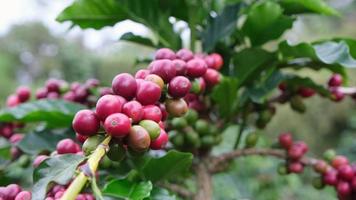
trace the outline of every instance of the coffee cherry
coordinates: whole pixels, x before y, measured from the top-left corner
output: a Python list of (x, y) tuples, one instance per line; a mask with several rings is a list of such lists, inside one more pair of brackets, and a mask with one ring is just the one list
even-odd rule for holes
[(140, 152), (146, 151), (149, 147), (151, 142), (151, 139), (149, 134), (146, 129), (140, 126), (136, 125), (131, 127), (130, 132), (128, 136), (128, 143), (129, 147), (135, 151)]
[(315, 90), (311, 88), (305, 87), (300, 87), (298, 90), (298, 94), (303, 97), (306, 98), (313, 96), (315, 94)]
[(172, 127), (175, 129), (182, 129), (188, 126), (187, 120), (184, 118), (180, 117), (178, 118), (173, 118), (171, 121)]
[(109, 150), (107, 154), (107, 156), (110, 160), (118, 162), (122, 161), (125, 157), (126, 155), (126, 151), (127, 151), (121, 143), (116, 143), (114, 144), (110, 144), (110, 146)]
[(277, 171), (279, 175), (284, 175), (288, 174), (288, 170), (285, 164), (284, 163), (280, 163), (278, 166)]
[(350, 187), (351, 186), (353, 190), (356, 190), (356, 176), (354, 176), (350, 183)]
[(180, 117), (185, 115), (188, 110), (188, 106), (186, 102), (182, 99), (167, 99), (165, 102), (165, 104), (167, 111), (171, 116), (176, 117)]
[(191, 88), (191, 85), (190, 80), (183, 76), (177, 76), (170, 81), (168, 87), (168, 94), (174, 98), (181, 98), (187, 95), (189, 92)]
[(162, 60), (158, 60), (154, 61), (149, 65), (149, 69), (151, 74), (155, 74), (161, 77), (165, 82), (169, 82), (170, 80), (176, 76), (176, 69), (171, 60), (164, 59)]
[(125, 136), (130, 133), (129, 132), (131, 127), (131, 122), (129, 118), (125, 115), (121, 113), (116, 113), (107, 117), (104, 123), (104, 128), (107, 133), (112, 136), (120, 138)]
[(15, 199), (15, 198), (21, 191), (21, 187), (19, 185), (15, 184), (11, 184), (6, 187), (7, 193), (7, 199), (11, 200)]
[(97, 133), (100, 127), (100, 122), (98, 118), (94, 112), (90, 110), (82, 110), (78, 112), (77, 112), (73, 120), (72, 125), (74, 130), (79, 134), (87, 136), (93, 135)]
[(319, 189), (323, 189), (325, 186), (323, 182), (322, 178), (318, 177), (315, 177), (314, 179), (313, 177), (312, 184), (314, 187), (314, 188)]
[(56, 149), (58, 154), (74, 154), (80, 151), (80, 149), (79, 145), (75, 143), (72, 139), (63, 139), (57, 143), (57, 145)]
[(281, 82), (278, 86), (279, 90), (283, 92), (285, 92), (287, 89), (287, 83), (285, 82)]
[(210, 55), (210, 56), (214, 58), (214, 63), (213, 68), (216, 70), (220, 70), (223, 65), (223, 59), (220, 54), (214, 53)]
[(188, 49), (181, 49), (176, 53), (176, 57), (180, 59), (185, 61), (189, 61), (189, 60), (193, 59), (194, 55), (193, 55), (192, 51), (191, 51)]
[(81, 142), (79, 143), (84, 143), (85, 141), (88, 137), (88, 136), (83, 135), (76, 133), (76, 137), (77, 141)]
[(343, 81), (343, 79), (341, 75), (339, 74), (333, 74), (331, 78), (329, 79), (328, 84), (329, 87), (337, 87), (341, 86), (341, 85)]
[(213, 57), (209, 55), (208, 55), (203, 58), (205, 62), (206, 63), (208, 68), (214, 68), (214, 63), (215, 65), (214, 61), (215, 62)]
[(337, 184), (336, 188), (337, 190), (338, 195), (343, 196), (347, 196), (351, 194), (351, 190), (352, 191), (349, 183), (344, 181), (339, 181)]
[(172, 49), (164, 48), (160, 48), (162, 49), (158, 49), (156, 52), (155, 57), (156, 60), (165, 59), (167, 59), (172, 60), (176, 58), (176, 56), (174, 52), (175, 51), (170, 50)]
[(336, 185), (338, 180), (337, 177), (337, 172), (334, 170), (329, 170), (324, 174), (323, 178), (323, 182), (328, 185)]
[(354, 176), (354, 172), (352, 168), (350, 167), (352, 166), (347, 165), (343, 165), (338, 168), (338, 175), (340, 178), (346, 180), (344, 181), (348, 181), (352, 180), (353, 176)]
[(259, 134), (257, 132), (253, 132), (251, 133), (246, 137), (245, 142), (245, 146), (249, 148), (256, 146), (257, 143), (259, 138)]
[(122, 109), (122, 107), (125, 101), (122, 97), (115, 95), (105, 95), (98, 100), (96, 106), (96, 113), (98, 117), (101, 121), (103, 121), (110, 115), (116, 113), (120, 113)]
[(142, 119), (152, 120), (153, 121), (157, 122), (157, 123), (161, 121), (162, 117), (161, 109), (158, 107), (154, 105), (149, 105), (144, 107), (143, 108), (143, 115)]
[(147, 76), (144, 80), (152, 82), (156, 84), (162, 89), (164, 88), (164, 83), (163, 79), (159, 76), (154, 74), (151, 74)]
[(20, 102), (25, 102), (29, 100), (31, 95), (31, 91), (29, 87), (25, 86), (20, 86), (18, 89), (17, 87), (16, 94), (17, 95)]
[(186, 66), (186, 62), (182, 60), (176, 59), (172, 61), (172, 63), (176, 70), (176, 75), (179, 76), (179, 75), (181, 76), (185, 76), (186, 74), (187, 69)]
[(17, 133), (18, 134), (14, 134), (9, 138), (9, 142), (12, 144), (16, 144), (22, 140), (24, 136), (25, 135), (21, 134)]
[(348, 165), (349, 163), (348, 159), (344, 156), (335, 156), (332, 161), (331, 164), (335, 169), (339, 169), (340, 167), (344, 165)]
[(326, 150), (323, 155), (323, 157), (326, 161), (330, 162), (335, 158), (336, 154), (336, 152), (334, 150), (330, 149), (328, 150)]
[(161, 129), (159, 125), (155, 122), (151, 120), (143, 120), (138, 124), (141, 126), (149, 133), (151, 140), (155, 140), (160, 134)]
[[(180, 147), (184, 145), (184, 135), (180, 133), (179, 133), (177, 134), (176, 134), (172, 137), (171, 141), (176, 147)], [(171, 136), (171, 133), (174, 131), (171, 131), (170, 134)]]
[(203, 77), (205, 81), (206, 84), (211, 87), (212, 86), (213, 86), (219, 83), (221, 77), (219, 72), (213, 69), (207, 69), (207, 70)]
[(40, 155), (36, 157), (33, 162), (32, 166), (35, 168), (36, 168), (45, 160), (49, 158), (49, 156), (45, 155)]
[(303, 154), (303, 149), (293, 144), (288, 150), (287, 153), (289, 158), (294, 159), (292, 160), (297, 160), (301, 158), (302, 157), (304, 153)]
[(14, 107), (18, 105), (19, 103), (20, 105), (20, 101), (17, 95), (12, 95), (8, 96), (6, 103), (7, 107)]
[(64, 94), (62, 98), (67, 101), (74, 102), (75, 100), (75, 92), (71, 91), (68, 91), (68, 92)]
[(94, 88), (99, 86), (100, 85), (100, 81), (98, 79), (92, 78), (90, 79), (88, 79), (85, 83), (86, 86), (90, 88)]
[(187, 113), (188, 114), (185, 114), (184, 118), (187, 120), (188, 124), (193, 124), (197, 121), (199, 117), (198, 113), (194, 110), (193, 109), (189, 109)]
[(148, 81), (142, 81), (139, 85), (137, 90), (136, 99), (143, 105), (147, 105), (154, 104), (159, 100), (161, 95), (161, 91), (160, 87), (156, 84)]
[(292, 97), (290, 101), (290, 105), (292, 109), (298, 112), (303, 113), (306, 111), (306, 107), (304, 103), (302, 98), (299, 96), (296, 96)]
[(209, 133), (209, 124), (206, 120), (200, 119), (196, 121), (195, 125), (195, 129), (199, 134), (204, 135)]
[(135, 96), (137, 88), (137, 84), (135, 78), (131, 75), (127, 73), (121, 73), (123, 74), (119, 74), (113, 79), (112, 84), (112, 88), (114, 93), (123, 97), (128, 100), (130, 100)]
[(299, 173), (303, 172), (304, 168), (303, 164), (299, 162), (291, 162), (293, 163), (289, 163), (288, 166), (288, 171), (292, 173)]
[(47, 94), (48, 92), (46, 88), (41, 88), (37, 89), (35, 96), (36, 96), (36, 99), (43, 99), (47, 97)]
[(209, 135), (204, 135), (206, 136), (201, 137), (201, 146), (205, 148), (207, 148), (212, 147), (215, 143), (215, 138), (213, 136)]
[(189, 102), (189, 108), (194, 110), (198, 112), (201, 112), (205, 111), (206, 108), (204, 103), (199, 100), (195, 100), (191, 102)]
[(60, 97), (58, 93), (56, 92), (49, 92), (47, 95), (47, 99), (58, 99)]
[(96, 135), (92, 136), (87, 139), (86, 140), (83, 144), (82, 149), (85, 155), (89, 155), (96, 149), (103, 139), (103, 136), (99, 135)]
[(168, 142), (168, 136), (166, 132), (162, 129), (160, 131), (160, 135), (154, 140), (151, 142), (150, 147), (151, 149), (155, 150), (159, 150), (164, 148)]
[(161, 111), (162, 115), (162, 121), (165, 121), (167, 119), (168, 115), (167, 111), (166, 110), (165, 105), (163, 103), (159, 103), (158, 105)]
[(293, 141), (292, 137), (290, 133), (282, 133), (281, 135), (280, 133), (278, 140), (279, 138), (279, 144), (285, 149), (289, 149), (292, 145)]
[(139, 70), (138, 70), (135, 75), (135, 78), (138, 79), (144, 79), (150, 74), (149, 70), (143, 69)]
[(21, 191), (23, 192), (18, 193), (16, 196), (15, 200), (31, 200), (32, 196), (31, 192), (25, 191)]
[(128, 116), (128, 117), (132, 119), (133, 123), (137, 123), (142, 120), (143, 114), (143, 108), (141, 104), (137, 101), (133, 101), (135, 100), (131, 101), (130, 101), (124, 104), (122, 108), (122, 112)]
[(55, 79), (49, 79), (48, 81), (47, 79), (46, 85), (45, 83), (48, 92), (54, 92), (59, 93), (60, 91), (60, 84), (59, 80)]
[(331, 100), (333, 100), (335, 102), (339, 102), (343, 100), (345, 96), (345, 94), (337, 88), (332, 88), (330, 89), (331, 95)]
[(207, 66), (203, 59), (195, 58), (187, 62), (187, 75), (192, 78), (200, 77), (204, 75), (205, 74), (207, 70)]
[(185, 137), (186, 141), (194, 148), (196, 148), (200, 147), (201, 144), (199, 138), (199, 134), (193, 130), (189, 130), (191, 131), (186, 132)]
[(302, 141), (296, 141), (293, 145), (297, 147), (302, 149), (303, 154), (305, 154), (309, 149), (306, 143)]
[(328, 166), (325, 161), (321, 160), (318, 160), (314, 166), (314, 170), (319, 173), (323, 174), (327, 172), (328, 168)]

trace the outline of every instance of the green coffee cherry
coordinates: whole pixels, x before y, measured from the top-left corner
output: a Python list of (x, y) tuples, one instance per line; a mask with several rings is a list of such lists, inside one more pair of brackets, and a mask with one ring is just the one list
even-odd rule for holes
[(320, 190), (321, 188), (322, 190), (325, 186), (325, 184), (324, 184), (322, 179), (320, 178), (322, 177), (315, 177), (314, 179), (313, 177), (312, 183), (313, 187)]
[(25, 155), (21, 155), (17, 160), (18, 164), (23, 167), (25, 167), (29, 165), (30, 163), (30, 158), (29, 156), (24, 154)]
[(210, 147), (214, 145), (215, 144), (215, 140), (214, 136), (208, 135), (204, 136), (201, 138), (201, 146), (204, 147)]
[(175, 146), (180, 147), (184, 145), (184, 134), (178, 134), (174, 136), (171, 140), (171, 141)]
[(278, 174), (283, 175), (284, 175), (288, 174), (288, 170), (284, 163), (280, 163), (278, 166), (277, 170)]
[(290, 105), (292, 109), (298, 112), (303, 113), (306, 111), (306, 107), (303, 101), (303, 98), (299, 96), (296, 96), (292, 97), (290, 101)]
[(219, 134), (215, 136), (215, 145), (216, 145), (222, 142), (223, 138), (222, 139), (222, 135)]
[(192, 82), (191, 86), (191, 90), (189, 90), (193, 93), (198, 94), (201, 92), (201, 88), (200, 83), (198, 79), (194, 79)]
[(110, 148), (107, 154), (107, 155), (110, 160), (119, 162), (123, 160), (124, 159), (126, 154), (126, 150), (123, 146), (122, 144), (112, 144), (111, 143)]
[(197, 112), (193, 109), (189, 109), (187, 113), (187, 114), (183, 117), (187, 120), (188, 124), (192, 125), (196, 123), (195, 122), (198, 120), (199, 117)]
[(219, 135), (219, 129), (214, 125), (210, 125), (209, 128), (209, 134), (212, 135)]
[(151, 140), (155, 140), (160, 134), (160, 128), (159, 124), (151, 120), (143, 120), (138, 124), (141, 126), (145, 129), (146, 129), (150, 136)]
[(334, 150), (330, 149), (329, 149), (325, 151), (323, 155), (324, 159), (329, 162), (330, 162), (335, 158), (336, 154), (336, 152)]
[(259, 134), (256, 132), (251, 132), (253, 133), (248, 133), (250, 134), (246, 137), (245, 142), (245, 146), (248, 148), (254, 147), (257, 143), (259, 138)]
[(189, 144), (196, 148), (198, 148), (200, 145), (199, 134), (196, 132), (192, 130), (187, 132), (186, 131), (185, 138)]
[(91, 154), (97, 147), (101, 142), (103, 140), (103, 136), (99, 135), (96, 135), (92, 136), (88, 138), (87, 138), (82, 147), (82, 149), (85, 155), (87, 156)]
[(171, 121), (172, 127), (175, 129), (182, 129), (186, 127), (187, 125), (188, 127), (188, 123), (186, 119), (182, 117), (178, 118), (173, 118)]
[(108, 168), (112, 165), (112, 161), (106, 156), (104, 156), (102, 160), (100, 162), (100, 167), (103, 168)]
[(209, 124), (206, 120), (200, 119), (196, 121), (195, 125), (195, 129), (200, 135), (204, 135), (209, 133), (210, 129), (209, 131)]

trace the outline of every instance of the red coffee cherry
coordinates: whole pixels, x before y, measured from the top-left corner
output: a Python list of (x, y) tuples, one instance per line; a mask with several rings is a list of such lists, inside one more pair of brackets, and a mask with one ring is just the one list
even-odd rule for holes
[(333, 74), (329, 80), (328, 83), (329, 87), (337, 87), (341, 86), (342, 82), (343, 82), (343, 78), (342, 77), (340, 74)]
[(160, 48), (162, 49), (158, 49), (156, 52), (155, 57), (156, 60), (167, 59), (172, 60), (176, 58), (176, 56), (174, 52), (175, 51), (170, 50), (172, 49), (164, 48)]
[(298, 94), (303, 97), (306, 98), (313, 96), (315, 94), (315, 90), (311, 88), (304, 87), (300, 87), (298, 90)]
[(72, 91), (76, 91), (80, 86), (81, 88), (81, 84), (78, 82), (73, 82), (72, 84), (71, 82), (70, 89)]
[(290, 158), (294, 160), (298, 160), (302, 157), (304, 153), (303, 154), (303, 149), (299, 147), (294, 144), (288, 149), (287, 155), (288, 153), (288, 158)]
[(100, 97), (107, 95), (112, 95), (113, 93), (112, 88), (108, 87), (103, 87), (99, 89)]
[(110, 115), (114, 113), (120, 113), (125, 102), (125, 98), (124, 100), (121, 96), (113, 95), (105, 95), (98, 100), (96, 106), (96, 114), (101, 121), (103, 121)]
[(70, 153), (74, 154), (80, 151), (80, 149), (79, 145), (75, 143), (72, 139), (63, 139), (57, 143), (57, 145), (56, 149), (58, 154), (70, 154)]
[(191, 85), (190, 80), (183, 76), (177, 76), (170, 81), (168, 87), (168, 94), (174, 98), (181, 98), (187, 95), (189, 92), (191, 88)]
[(48, 92), (54, 92), (59, 93), (60, 91), (60, 81), (56, 79), (49, 79), (48, 81), (47, 79), (46, 85), (45, 83)]
[(186, 62), (182, 60), (176, 59), (172, 61), (172, 63), (176, 70), (176, 74), (177, 76), (181, 75), (182, 76), (186, 75), (187, 68), (186, 67)]
[(220, 54), (214, 53), (210, 55), (210, 56), (214, 58), (214, 64), (213, 68), (216, 70), (220, 70), (223, 65), (223, 59)]
[(157, 123), (161, 121), (162, 117), (161, 109), (157, 106), (153, 105), (150, 105), (143, 107), (143, 115), (142, 119), (151, 120), (157, 122)]
[(287, 83), (285, 82), (283, 82), (279, 84), (278, 87), (280, 91), (285, 92), (287, 89)]
[(349, 181), (353, 179), (354, 173), (354, 172), (351, 166), (347, 165), (343, 165), (338, 168), (338, 176), (342, 179), (346, 181)]
[(308, 150), (309, 149), (306, 143), (302, 141), (297, 141), (292, 145), (294, 145), (302, 149), (303, 154), (305, 154)]
[(149, 148), (151, 141), (150, 136), (147, 130), (140, 126), (136, 125), (131, 127), (130, 132), (128, 136), (128, 144), (130, 148), (138, 152), (142, 152), (147, 150)]
[(43, 99), (47, 97), (47, 94), (48, 92), (46, 88), (39, 88), (38, 90), (37, 88), (36, 95), (36, 99)]
[(176, 69), (171, 60), (164, 59), (162, 60), (157, 60), (150, 63), (149, 68), (151, 74), (155, 74), (161, 77), (165, 82), (169, 82), (170, 80), (176, 76)]
[(135, 78), (138, 79), (145, 79), (150, 73), (150, 71), (145, 69), (140, 69), (142, 70), (138, 70), (135, 75)]
[(339, 169), (340, 167), (344, 165), (348, 165), (349, 163), (348, 159), (344, 156), (340, 156), (342, 155), (338, 156), (334, 156), (336, 157), (332, 160), (331, 164), (335, 169)]
[(76, 133), (76, 138), (80, 143), (84, 143), (85, 141), (88, 137), (88, 136), (83, 135)]
[(168, 142), (168, 134), (162, 129), (161, 128), (160, 135), (156, 139), (151, 142), (150, 147), (151, 149), (155, 150), (159, 150), (164, 148)]
[(100, 127), (100, 122), (98, 118), (94, 112), (90, 110), (82, 110), (78, 112), (77, 112), (73, 120), (72, 124), (73, 128), (78, 134), (82, 135), (89, 136), (93, 135), (97, 133)]
[(352, 191), (349, 183), (344, 181), (339, 181), (337, 184), (336, 188), (337, 190), (338, 195), (343, 196), (343, 197), (346, 196), (350, 195)]
[(208, 86), (213, 86), (219, 83), (221, 77), (219, 72), (213, 69), (207, 69), (207, 70), (203, 77), (205, 82)]
[(59, 98), (59, 94), (56, 92), (49, 92), (47, 95), (47, 99), (58, 99)]
[(205, 62), (206, 63), (208, 68), (210, 68), (214, 69), (215, 62), (214, 64), (215, 61), (213, 57), (209, 55), (208, 55), (203, 58)]
[(323, 174), (327, 172), (328, 168), (328, 166), (326, 162), (322, 160), (318, 160), (314, 166), (314, 170), (319, 173)]
[(19, 193), (16, 195), (16, 196), (15, 200), (31, 200), (32, 196), (31, 192), (27, 191), (23, 191)]
[(147, 81), (148, 81), (152, 82), (156, 84), (157, 84), (162, 90), (164, 86), (164, 82), (163, 80), (160, 76), (153, 74), (148, 75), (145, 79)]
[(22, 190), (20, 186), (16, 184), (11, 184), (6, 187), (7, 195), (6, 195), (8, 200), (12, 200), (15, 199), (16, 195), (18, 195), (21, 191)]
[(161, 103), (159, 103), (159, 107), (161, 111), (162, 115), (162, 119), (160, 120), (165, 121), (167, 119), (168, 115), (167, 111), (166, 110), (165, 105)]
[(25, 102), (29, 100), (31, 95), (31, 91), (29, 87), (25, 86), (20, 86), (18, 89), (17, 87), (16, 94), (17, 95), (20, 102)]
[(192, 109), (197, 110), (195, 111), (201, 112), (205, 110), (206, 108), (204, 103), (199, 100), (195, 100), (190, 102), (189, 103), (189, 108)]
[(6, 103), (7, 107), (14, 107), (18, 105), (19, 103), (20, 105), (20, 101), (17, 95), (12, 95), (8, 96)]
[(143, 114), (143, 106), (137, 101), (133, 101), (135, 100), (127, 102), (123, 105), (122, 112), (128, 116), (128, 117), (132, 119), (133, 123), (137, 123), (142, 120)]
[(356, 190), (356, 176), (354, 176), (350, 183), (350, 187), (351, 186), (353, 190)]
[(165, 102), (165, 106), (167, 110), (168, 113), (174, 117), (180, 117), (186, 114), (188, 110), (188, 106), (186, 102), (182, 99), (167, 99)]
[(332, 169), (330, 170), (329, 170), (324, 174), (323, 179), (324, 183), (328, 185), (336, 185), (338, 181), (337, 174), (338, 173), (334, 170)]
[(207, 70), (207, 66), (203, 59), (195, 58), (187, 62), (187, 75), (192, 78), (200, 77), (204, 75), (205, 74)]
[(74, 102), (75, 100), (75, 96), (76, 98), (75, 92), (71, 91), (69, 91), (65, 93), (62, 98), (67, 101)]
[(187, 61), (188, 61), (194, 58), (193, 52), (188, 49), (181, 49), (176, 53), (176, 57), (182, 60)]
[(292, 173), (299, 173), (303, 172), (304, 168), (303, 164), (299, 162), (291, 162), (293, 163), (289, 163), (288, 166), (288, 171)]
[(280, 134), (279, 137), (279, 144), (285, 149), (289, 149), (292, 145), (293, 141), (292, 137), (290, 133), (282, 133), (284, 134)]
[(118, 75), (113, 79), (112, 84), (112, 88), (114, 93), (123, 97), (128, 100), (130, 100), (135, 96), (137, 88), (137, 84), (135, 78), (131, 75), (127, 73), (123, 73)]
[(129, 118), (125, 115), (121, 113), (116, 113), (107, 117), (104, 123), (104, 128), (106, 132), (110, 135), (114, 137), (118, 137), (120, 138), (125, 136), (129, 133), (131, 126), (131, 122)]
[(148, 81), (142, 81), (139, 85), (137, 91), (136, 98), (141, 104), (145, 105), (154, 104), (159, 100), (161, 95), (161, 91), (160, 87), (156, 84)]
[(89, 95), (88, 88), (84, 87), (85, 86), (80, 86), (79, 88), (75, 90), (75, 101), (78, 102), (85, 102), (87, 99)]
[(49, 158), (49, 156), (45, 155), (40, 155), (36, 157), (33, 162), (32, 166), (35, 168), (36, 168), (45, 160)]
[(339, 102), (343, 100), (345, 96), (345, 94), (337, 88), (332, 88), (330, 89), (331, 95), (331, 100), (336, 101), (334, 102)]

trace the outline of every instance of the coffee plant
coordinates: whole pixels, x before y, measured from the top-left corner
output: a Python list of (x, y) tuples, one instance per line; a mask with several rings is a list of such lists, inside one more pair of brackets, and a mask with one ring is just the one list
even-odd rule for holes
[[(83, 83), (69, 83), (63, 80), (51, 79), (34, 93), (26, 86), (21, 86), (7, 98), (6, 105), (0, 112), (0, 134), (2, 138), (0, 153), (1, 200), (71, 200), (130, 199), (134, 200), (153, 199), (188, 199), (205, 200), (212, 199), (212, 176), (230, 169), (231, 162), (241, 157), (258, 156), (279, 158), (281, 162), (276, 170), (280, 175), (299, 174), (308, 166), (315, 170), (316, 178), (310, 184), (316, 188), (333, 187), (339, 199), (344, 200), (356, 199), (356, 163), (332, 150), (327, 150), (322, 158), (312, 158), (308, 153), (309, 148), (305, 142), (293, 139), (296, 133), (282, 132), (270, 147), (259, 147), (258, 143), (261, 133), (273, 117), (280, 104), (289, 104), (292, 110), (301, 113), (306, 111), (305, 101), (317, 94), (329, 101), (339, 102), (347, 98), (356, 99), (356, 87), (347, 86), (348, 78), (346, 68), (356, 68), (356, 40), (342, 38), (293, 44), (283, 39), (283, 34), (292, 27), (298, 16), (307, 13), (338, 16), (338, 12), (321, 0), (308, 1), (288, 0), (241, 1), (193, 0), (99, 0), (77, 0), (62, 11), (56, 19), (60, 22), (70, 21), (75, 27), (100, 29), (128, 20), (144, 25), (152, 32), (151, 39), (128, 32), (121, 36), (120, 40), (158, 49), (150, 59), (138, 57), (137, 64), (146, 65), (134, 74), (120, 73), (113, 78), (111, 87), (100, 86), (100, 80), (90, 79)], [(228, 152), (217, 154), (212, 151), (221, 141), (233, 139), (224, 137), (222, 133), (230, 127), (239, 126), (235, 143)], [(298, 69), (310, 69), (317, 73), (321, 70), (330, 72), (330, 80), (325, 83), (317, 82), (307, 76), (301, 76)], [(183, 31), (190, 31), (189, 39), (183, 39)], [(181, 30), (175, 26), (182, 21), (185, 25)]]

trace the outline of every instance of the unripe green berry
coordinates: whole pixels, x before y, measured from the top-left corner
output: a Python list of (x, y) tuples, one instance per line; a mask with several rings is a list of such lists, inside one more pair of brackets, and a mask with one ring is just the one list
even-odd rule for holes
[(219, 130), (216, 126), (212, 124), (212, 125), (209, 126), (209, 134), (212, 135), (219, 135)]
[(323, 155), (324, 159), (329, 162), (330, 162), (335, 158), (336, 154), (336, 152), (334, 150), (330, 149), (329, 149), (325, 151)]
[(103, 140), (103, 136), (99, 135), (95, 135), (93, 136), (92, 136), (86, 139), (82, 147), (82, 149), (85, 155), (87, 156), (91, 154), (97, 147), (101, 142)]
[(112, 165), (112, 161), (106, 156), (104, 156), (100, 162), (100, 167), (103, 168), (108, 168)]
[(282, 164), (279, 164), (277, 170), (278, 174), (283, 175), (284, 175), (288, 174), (288, 170), (284, 163), (280, 163)]
[(303, 113), (306, 111), (306, 107), (303, 101), (303, 98), (299, 96), (296, 96), (292, 97), (290, 101), (290, 105), (292, 109), (298, 112)]
[(180, 147), (184, 145), (184, 134), (182, 133), (178, 134), (175, 134), (177, 135), (173, 136), (171, 140), (170, 140), (175, 146)]
[(200, 119), (196, 121), (195, 125), (195, 129), (200, 135), (204, 135), (209, 133), (209, 124), (206, 120)]
[(173, 118), (171, 121), (172, 127), (175, 129), (182, 129), (186, 127), (187, 126), (188, 126), (187, 120), (185, 118), (181, 117), (179, 118)]
[(123, 146), (122, 144), (112, 144), (111, 143), (110, 148), (107, 154), (107, 155), (110, 160), (119, 162), (123, 160), (125, 158), (126, 154), (126, 150)]
[(313, 177), (312, 183), (313, 187), (320, 190), (321, 188), (322, 190), (325, 186), (321, 177), (315, 177), (314, 179)]
[(199, 116), (197, 112), (193, 109), (189, 109), (185, 116), (184, 116), (186, 119), (188, 123), (189, 124), (191, 125), (196, 124), (194, 123), (198, 120)]
[(215, 140), (214, 136), (210, 135), (206, 135), (207, 136), (203, 136), (201, 139), (201, 146), (204, 147), (210, 147), (214, 145), (215, 144)]
[(257, 132), (253, 132), (251, 133), (246, 137), (245, 142), (245, 146), (248, 148), (254, 147), (257, 143), (259, 138), (259, 134)]
[(143, 120), (138, 124), (141, 126), (149, 133), (151, 140), (155, 140), (160, 134), (160, 128), (159, 124), (151, 120)]
[(185, 138), (189, 144), (193, 146), (194, 148), (198, 148), (200, 145), (199, 134), (196, 132), (192, 130), (190, 131), (189, 131), (185, 134)]

